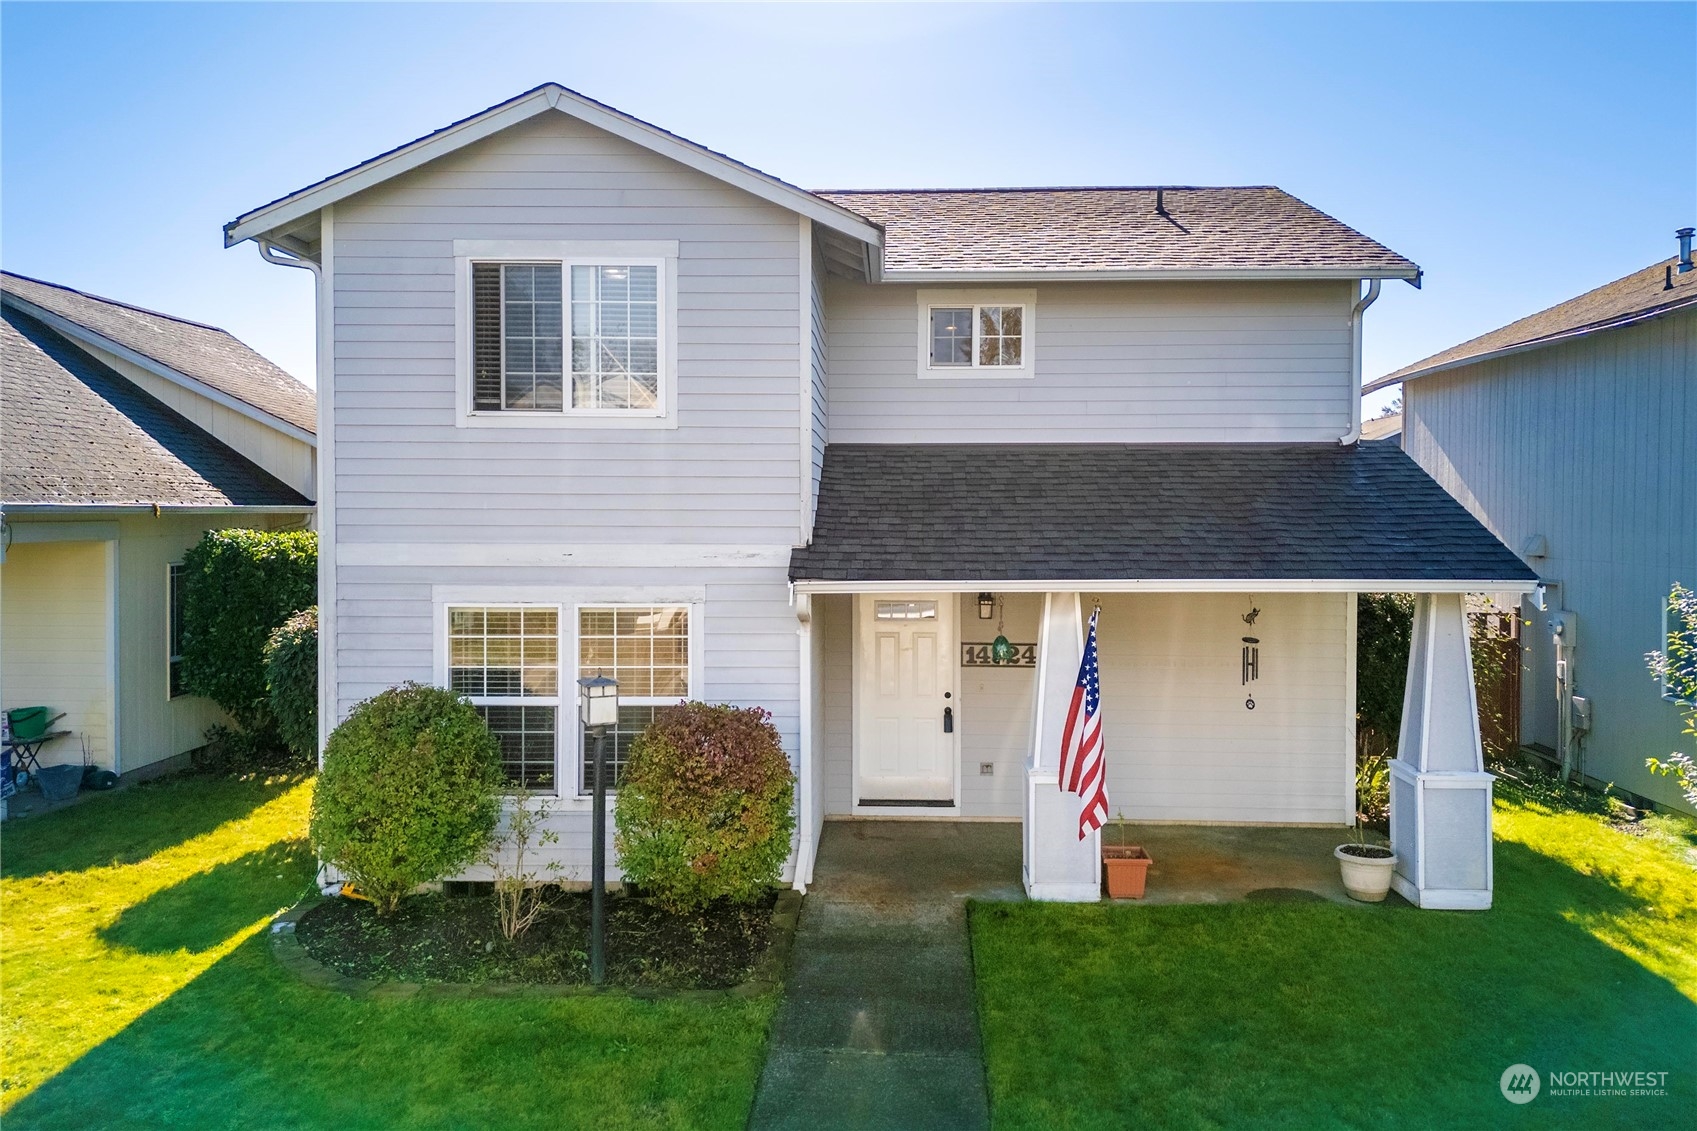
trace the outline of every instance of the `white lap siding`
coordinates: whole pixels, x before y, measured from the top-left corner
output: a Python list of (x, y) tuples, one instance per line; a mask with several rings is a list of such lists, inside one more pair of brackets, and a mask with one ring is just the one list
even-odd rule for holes
[(830, 440), (835, 443), (1197, 442), (1297, 442), (1335, 440), (1349, 430), (1356, 393), (1351, 360), (1350, 284), (1343, 282), (1147, 282), (1039, 285), (1035, 292), (1035, 373), (1031, 378), (919, 379), (916, 287), (871, 286), (832, 277), (829, 283)]
[[(1103, 722), (1112, 810), (1130, 819), (1254, 823), (1344, 823), (1350, 820), (1353, 792), (1353, 689), (1348, 680), (1351, 594), (1203, 594), (1187, 593), (1103, 596), (1099, 636)], [(1242, 636), (1259, 639), (1259, 677), (1246, 687), (1242, 678)], [(1261, 610), (1252, 627), (1241, 620), (1252, 603)], [(1255, 709), (1244, 706), (1252, 693)]]
[[(800, 522), (804, 385), (798, 374), (806, 329), (795, 215), (562, 115), (541, 116), (337, 204), (331, 252), (334, 284), (334, 483), (336, 714), (401, 680), (433, 680), (438, 587), (558, 591), (566, 596), (634, 588), (699, 592), (703, 675), (694, 697), (768, 708), (793, 757), (798, 737), (798, 649), (785, 568)], [(676, 426), (657, 428), (496, 428), (456, 427), (454, 241), (676, 242)], [(576, 800), (554, 805), (561, 843), (553, 854), (571, 879), (587, 877), (589, 811)]]

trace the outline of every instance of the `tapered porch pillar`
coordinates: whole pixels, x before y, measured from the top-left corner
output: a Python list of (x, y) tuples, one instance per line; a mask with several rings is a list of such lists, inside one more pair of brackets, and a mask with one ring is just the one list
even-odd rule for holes
[(1493, 775), (1485, 772), (1465, 611), (1461, 594), (1420, 594), (1416, 600), (1398, 757), (1391, 762), (1390, 809), (1391, 844), (1398, 858), (1392, 884), (1401, 895), (1423, 909), (1485, 909), (1491, 906), (1493, 877), (1491, 815)]
[(1026, 894), (1033, 900), (1091, 902), (1100, 899), (1100, 833), (1094, 831), (1081, 841), (1077, 835), (1082, 799), (1058, 789), (1058, 767), (1062, 734), (1082, 658), (1085, 625), (1078, 593), (1047, 593), (1038, 642), (1032, 750), (1027, 762), (1023, 816), (1023, 881)]

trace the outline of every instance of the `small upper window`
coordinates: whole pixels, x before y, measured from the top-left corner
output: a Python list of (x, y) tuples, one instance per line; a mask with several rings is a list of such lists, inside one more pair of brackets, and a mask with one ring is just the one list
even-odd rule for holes
[(983, 302), (969, 292), (925, 291), (919, 290), (921, 339), (919, 376), (996, 377), (1027, 377), (1032, 375), (1032, 291), (985, 295)]
[(1019, 367), (1023, 365), (1024, 307), (1020, 305), (984, 305), (955, 307), (933, 307), (930, 312), (931, 334), (931, 365), (938, 367)]
[(480, 262), (472, 263), (472, 409), (477, 412), (561, 413), (573, 410), (654, 413), (660, 408), (661, 337), (660, 268), (655, 264)]

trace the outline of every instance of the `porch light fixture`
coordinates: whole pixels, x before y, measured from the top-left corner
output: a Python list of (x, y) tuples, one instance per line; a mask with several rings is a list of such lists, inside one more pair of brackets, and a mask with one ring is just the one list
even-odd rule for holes
[(618, 722), (618, 682), (599, 673), (578, 679), (580, 716), (583, 725), (593, 737), (593, 769), (590, 970), (591, 984), (600, 985), (605, 978), (605, 907), (606, 789), (605, 745), (607, 730)]
[(606, 677), (598, 672), (595, 676), (578, 679), (580, 715), (583, 725), (591, 731), (616, 725), (618, 717), (618, 684), (616, 680)]
[(987, 592), (981, 592), (978, 596), (978, 617), (982, 620), (989, 620), (993, 618), (996, 604), (994, 594)]
[[(998, 665), (1010, 663), (1016, 658), (1016, 650), (1006, 637), (1005, 633), (1004, 616), (998, 615), (997, 622), (997, 635), (991, 645), (991, 662)], [(998, 614), (1002, 613), (1002, 607), (1000, 602), (996, 603)]]

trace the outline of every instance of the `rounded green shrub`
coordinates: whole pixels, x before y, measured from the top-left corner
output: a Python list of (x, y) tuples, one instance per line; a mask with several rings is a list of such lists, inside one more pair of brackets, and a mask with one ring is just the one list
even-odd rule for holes
[(318, 644), (318, 609), (314, 606), (293, 615), (272, 633), (265, 646), (264, 659), (269, 704), (281, 738), (297, 760), (310, 764), (317, 752)]
[(356, 889), (374, 900), (380, 913), (388, 914), (413, 887), (459, 872), (481, 856), (496, 826), (504, 782), (498, 744), (473, 706), (449, 691), (407, 682), (360, 703), (329, 736), (312, 803), (310, 834), (316, 852), (351, 879)]
[(789, 850), (793, 827), (793, 774), (767, 710), (691, 702), (657, 712), (655, 720), (633, 743), (616, 798), (616, 846), (622, 874), (670, 910), (688, 914), (719, 898), (748, 903), (777, 881)]

